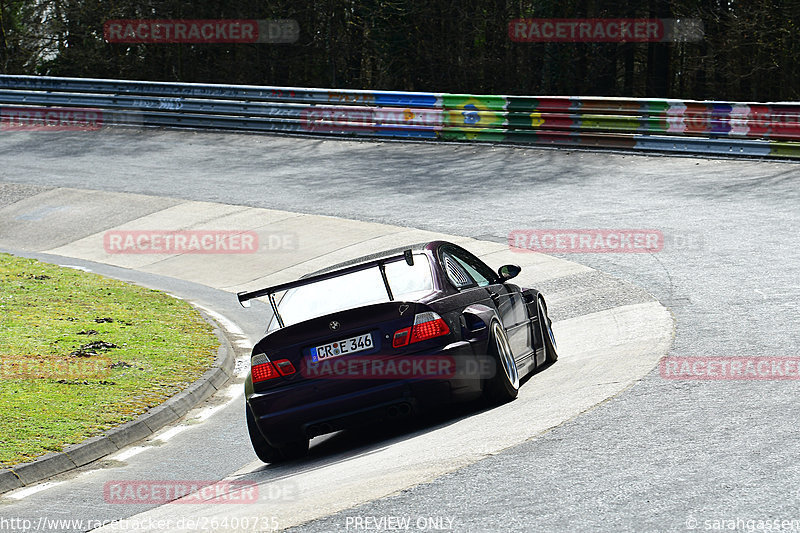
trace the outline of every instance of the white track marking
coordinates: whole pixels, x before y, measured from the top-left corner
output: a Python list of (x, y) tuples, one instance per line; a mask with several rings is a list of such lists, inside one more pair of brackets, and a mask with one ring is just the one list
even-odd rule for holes
[(86, 272), (92, 272), (92, 270), (88, 268), (80, 266), (74, 265), (59, 265), (57, 266), (79, 270)]
[(230, 398), (222, 404), (203, 409), (190, 418), (193, 420), (205, 421), (219, 411), (227, 407), (236, 401), (244, 393), (242, 384), (236, 384), (228, 387), (223, 391), (224, 395)]
[(3, 497), (19, 500), (31, 495), (64, 483), (64, 481), (60, 481), (56, 482), (47, 482), (29, 487), (18, 489), (8, 493)]
[(243, 337), (247, 337), (243, 330), (242, 330), (233, 322), (229, 319), (223, 315), (204, 306), (198, 304), (194, 302), (192, 302), (194, 306), (202, 310), (211, 316), (221, 324), (229, 331), (235, 334), (239, 335)]
[(128, 448), (108, 457), (109, 460), (124, 461), (150, 448), (149, 447), (139, 446), (133, 446), (135, 447)]
[(245, 339), (239, 339), (235, 341), (234, 340), (234, 344), (240, 348), (247, 350), (251, 350), (253, 347), (253, 345), (249, 340)]
[(190, 426), (181, 425), (173, 427), (162, 432), (158, 435), (153, 438), (160, 441), (166, 442), (175, 436), (179, 434), (188, 429)]

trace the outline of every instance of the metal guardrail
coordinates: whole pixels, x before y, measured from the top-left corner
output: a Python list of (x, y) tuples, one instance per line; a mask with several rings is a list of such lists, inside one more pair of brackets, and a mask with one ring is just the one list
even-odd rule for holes
[(572, 147), (612, 148), (648, 151), (800, 158), (800, 103), (756, 103), (589, 97), (528, 97), (270, 87), (0, 75), (0, 130), (19, 129), (69, 121), (69, 110), (93, 111), (103, 125), (161, 126), (362, 136), (503, 142)]

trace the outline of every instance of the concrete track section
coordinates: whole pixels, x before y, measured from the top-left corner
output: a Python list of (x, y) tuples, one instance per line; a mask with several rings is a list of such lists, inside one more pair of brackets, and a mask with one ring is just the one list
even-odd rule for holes
[[(646, 375), (667, 352), (673, 337), (673, 320), (669, 312), (644, 291), (585, 266), (541, 254), (515, 253), (503, 244), (397, 226), (250, 207), (67, 188), (40, 189), (10, 184), (0, 186), (0, 198), (9, 198), (0, 209), (0, 247), (68, 258), (142, 276), (166, 277), (232, 293), (293, 279), (323, 266), (382, 249), (438, 238), (454, 241), (475, 252), (492, 267), (514, 262), (524, 267), (518, 283), (542, 289), (547, 298), (559, 344), (560, 362), (533, 377), (522, 387), (519, 400), (491, 410), (456, 413), (447, 418), (396, 432), (386, 427), (382, 438), (350, 432), (314, 439), (309, 460), (272, 467), (251, 460), (217, 477), (255, 482), (259, 489), (258, 505), (169, 504), (132, 515), (129, 507), (115, 515), (128, 520), (109, 528), (156, 529), (171, 519), (169, 530), (197, 530), (185, 525), (191, 517), (218, 520), (259, 516), (272, 529), (292, 526), (430, 481), (539, 435), (621, 392)], [(137, 237), (176, 232), (191, 236), (225, 233), (228, 238), (249, 236), (259, 244), (246, 249), (231, 249), (230, 240), (205, 254), (187, 248), (150, 250)], [(186, 454), (203, 443), (186, 441)], [(125, 251), (119, 248), (129, 235), (135, 238)], [(4, 502), (4, 511), (14, 514), (15, 504)], [(163, 478), (174, 478), (166, 464)], [(87, 491), (93, 482), (84, 481)], [(184, 517), (182, 528), (176, 520)]]

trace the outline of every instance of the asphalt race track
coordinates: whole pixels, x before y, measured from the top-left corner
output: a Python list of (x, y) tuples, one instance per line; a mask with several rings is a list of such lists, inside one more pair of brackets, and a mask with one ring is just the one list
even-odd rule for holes
[[(591, 267), (644, 289), (672, 311), (677, 325), (670, 355), (683, 357), (798, 356), (800, 282), (798, 165), (794, 163), (593, 153), (475, 145), (358, 142), (287, 137), (184, 132), (120, 131), (93, 134), (8, 134), (0, 137), (0, 181), (8, 183), (132, 193), (266, 208), (402, 226), (503, 243), (514, 229), (655, 229), (664, 232), (664, 249), (658, 253), (564, 254), (559, 257)], [(722, 521), (800, 521), (799, 443), (794, 409), (798, 380), (689, 381), (663, 379), (656, 368), (627, 390), (544, 433), (392, 495), (301, 525), (303, 531), (358, 530), (358, 526), (390, 517), (409, 518), (412, 530), (439, 527), (457, 531), (574, 530), (681, 531), (711, 529)], [(251, 472), (253, 458), (241, 422), (232, 411), (230, 417), (211, 416), (203, 424), (207, 455), (183, 458), (180, 449), (196, 437), (191, 429), (138, 456), (159, 452), (160, 464), (141, 460), (135, 466), (171, 479), (202, 479)], [(336, 436), (317, 445), (330, 448), (321, 457), (260, 470), (287, 479), (289, 494), (293, 475), (311, 471), (321, 463), (341, 462), (343, 473), (354, 453), (408, 442), (432, 428), (456, 426), (486, 413), (465, 412), (461, 417), (429, 420), (402, 432), (383, 427), (374, 435)], [(163, 289), (222, 312), (253, 337), (259, 324), (228, 306), (225, 294), (177, 280), (125, 270), (116, 274)], [(38, 497), (69, 513), (98, 497), (69, 488), (77, 478), (67, 477), (60, 485), (41, 491)], [(2, 515), (36, 511), (33, 500), (0, 503)], [(556, 281), (540, 286), (544, 293), (560, 290)], [(21, 198), (40, 191), (15, 188)]]
[[(316, 269), (383, 248), (438, 238), (461, 243), (495, 267), (514, 261), (524, 267), (517, 281), (524, 286), (545, 287), (559, 342), (560, 362), (529, 379), (515, 402), (487, 410), (480, 405), (441, 412), (438, 417), (417, 420), (418, 425), (388, 424), (383, 430), (353, 431), (313, 439), (310, 457), (302, 469), (254, 462), (242, 431), (241, 375), (216, 393), (209, 405), (164, 426), (153, 424), (161, 415), (139, 422), (138, 438), (122, 445), (117, 435), (105, 439), (103, 460), (92, 462), (75, 449), (10, 471), (0, 471), (0, 486), (10, 514), (24, 523), (37, 524), (42, 520), (73, 532), (120, 520), (106, 529), (171, 531), (224, 530), (276, 529), (304, 523), (430, 481), (547, 431), (626, 389), (651, 370), (669, 350), (675, 323), (670, 313), (643, 290), (582, 265), (543, 254), (518, 254), (505, 244), (388, 225), (209, 202), (181, 201), (162, 197), (67, 188), (35, 189), (25, 185), (1, 184), (0, 193), (8, 203), (0, 208), (0, 246), (33, 251), (40, 259), (130, 280), (186, 298), (213, 318), (232, 361), (239, 353), (241, 369), (269, 314), (261, 309), (249, 315), (230, 309), (234, 292), (292, 280)], [(114, 253), (112, 242), (124, 233), (160, 230), (231, 230), (260, 243), (246, 255), (236, 254), (228, 246), (221, 254), (165, 253)], [(147, 496), (152, 488), (163, 496), (164, 488), (222, 480), (254, 484), (259, 491), (240, 504), (210, 505), (206, 495), (216, 494), (215, 486), (192, 493), (197, 497), (159, 506)], [(78, 519), (64, 501), (71, 501), (83, 508)], [(64, 470), (72, 462), (86, 467)], [(239, 447), (220, 445), (229, 439)], [(221, 446), (229, 453), (217, 457)], [(253, 525), (253, 512), (261, 519)]]

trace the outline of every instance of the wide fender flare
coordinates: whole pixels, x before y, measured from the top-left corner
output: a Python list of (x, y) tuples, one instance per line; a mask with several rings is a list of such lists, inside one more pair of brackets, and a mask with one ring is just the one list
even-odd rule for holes
[(472, 304), (464, 309), (461, 316), (463, 335), (464, 340), (477, 341), (488, 341), (489, 333), (489, 326), (494, 319), (502, 323), (495, 309), (482, 304)]

